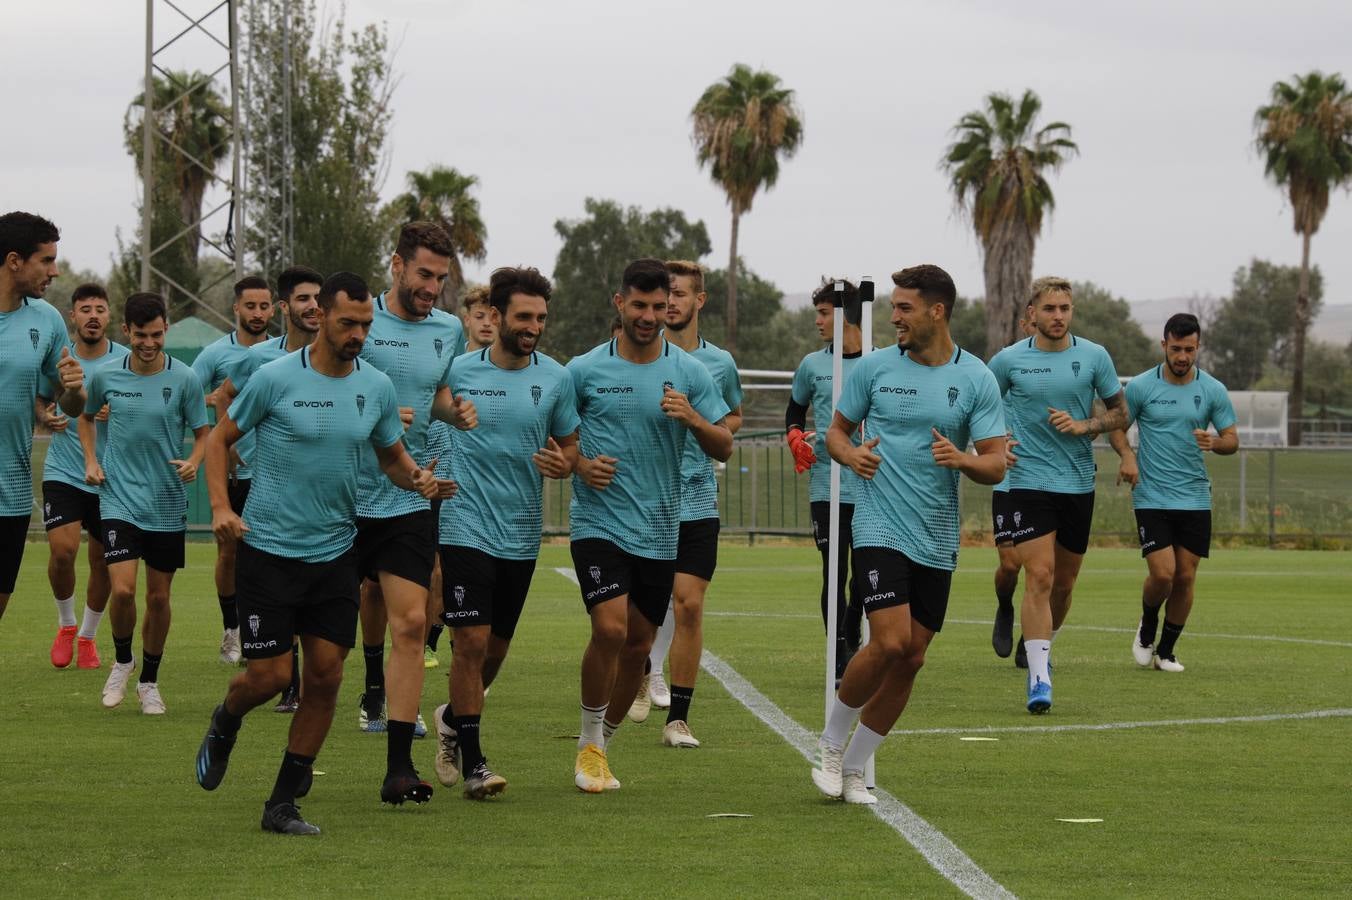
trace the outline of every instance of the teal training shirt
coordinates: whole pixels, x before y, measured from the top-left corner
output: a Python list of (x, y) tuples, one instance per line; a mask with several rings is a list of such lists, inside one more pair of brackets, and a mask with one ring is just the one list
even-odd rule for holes
[[(414, 410), (413, 420), (403, 436), (409, 454), (420, 463), (427, 462), (426, 439), (433, 398), (439, 388), (449, 384), (450, 362), (465, 349), (463, 327), (458, 317), (434, 308), (426, 318), (416, 321), (405, 320), (390, 310), (384, 293), (375, 298), (374, 319), (360, 356), (389, 377), (394, 385), (400, 405)], [(391, 483), (381, 470), (373, 450), (366, 454), (358, 487), (358, 516), (373, 518), (387, 518), (430, 509), (430, 502), (420, 495), (400, 490)]]
[(32, 475), (31, 464), (35, 398), (41, 393), (47, 393), (48, 384), (60, 382), (57, 366), (63, 349), (70, 346), (65, 324), (59, 312), (44, 300), (25, 297), (14, 311), (0, 314), (0, 420), (0, 516), (29, 516), (33, 508)]
[(388, 447), (398, 443), (403, 434), (394, 387), (387, 376), (357, 359), (348, 375), (337, 378), (317, 373), (310, 364), (308, 347), (259, 367), (229, 408), (230, 418), (242, 428), (256, 433), (253, 483), (242, 517), (249, 528), (243, 540), (255, 548), (274, 555), (309, 562), (323, 562), (337, 558), (351, 547), (356, 533), (357, 476), (363, 460), (373, 447)]
[(1115, 368), (1105, 348), (1091, 341), (1073, 336), (1065, 350), (1050, 352), (1037, 349), (1034, 335), (1001, 350), (989, 363), (1011, 415), (1010, 427), (1018, 444), (1013, 450), (1018, 461), (1008, 474), (1008, 486), (1012, 489), (1025, 489), (1056, 493), (1088, 493), (1094, 491), (1095, 468), (1091, 436), (1076, 437), (1058, 432), (1049, 422), (1049, 408), (1064, 410), (1079, 421), (1091, 416), (1094, 396), (1107, 400), (1122, 393)]
[(685, 442), (696, 440), (684, 426), (667, 417), (660, 406), (666, 384), (687, 396), (693, 408), (710, 423), (720, 422), (729, 412), (705, 367), (688, 354), (664, 340), (657, 360), (646, 364), (631, 363), (620, 356), (615, 338), (568, 362), (580, 418), (580, 453), (592, 459), (602, 455), (617, 458), (615, 477), (606, 488), (596, 491), (575, 475), (570, 510), (571, 540), (603, 539), (638, 557), (663, 560), (675, 559), (679, 535), (681, 496), (681, 462)]
[[(713, 460), (704, 453), (697, 440), (686, 439), (681, 469), (682, 481), (681, 522), (719, 518), (718, 499), (718, 485)], [(742, 404), (743, 392), (735, 361), (730, 353), (700, 337), (697, 349), (688, 353), (708, 369), (718, 394), (731, 412)]]
[(439, 419), (433, 419), (429, 423), (423, 458), (416, 461), (421, 465), (425, 465), (433, 459), (437, 460), (435, 472), (436, 477), (440, 479), (450, 478), (450, 470), (451, 426)]
[[(794, 402), (803, 406), (810, 406), (813, 414), (813, 429), (817, 432), (812, 445), (817, 459), (810, 471), (809, 502), (825, 502), (830, 500), (830, 472), (831, 460), (826, 448), (825, 438), (833, 417), (832, 394), (832, 345), (822, 349), (806, 355), (796, 369), (792, 384), (791, 395)], [(841, 503), (856, 503), (860, 480), (850, 469), (841, 467)], [(843, 378), (847, 381), (861, 354), (845, 354), (842, 363)], [(851, 437), (855, 444), (860, 442), (857, 434)]]
[(852, 523), (853, 547), (887, 547), (922, 565), (943, 570), (955, 569), (959, 543), (959, 472), (935, 465), (931, 449), (934, 427), (962, 450), (972, 443), (1006, 434), (997, 382), (980, 359), (958, 347), (946, 365), (928, 366), (915, 362), (897, 347), (877, 350), (864, 357), (847, 379), (837, 407), (842, 416), (853, 422), (865, 421), (864, 440), (881, 439), (874, 451), (882, 460), (873, 480), (861, 480)]
[[(203, 387), (204, 393), (212, 393), (232, 374), (239, 359), (250, 352), (252, 348), (276, 339), (270, 339), (254, 345), (246, 346), (239, 343), (236, 331), (232, 331), (203, 348), (193, 363), (192, 367)], [(247, 463), (252, 453), (254, 438), (246, 433), (235, 448), (242, 461), (237, 467), (235, 475), (238, 480), (249, 480), (253, 475)], [(231, 380), (237, 391), (242, 389), (242, 385)], [(284, 334), (281, 339), (284, 348), (285, 338)]]
[[(1000, 482), (992, 487), (992, 491), (1006, 493), (1009, 491), (1009, 482), (1011, 469), (1007, 468), (1004, 476)], [(1008, 428), (1012, 420), (1012, 413), (1009, 400), (1007, 396), (1002, 399), (1002, 411)], [(1017, 446), (1015, 450), (1017, 456)]]
[(189, 445), (185, 443), (185, 432), (207, 426), (203, 391), (195, 373), (189, 366), (164, 353), (161, 371), (143, 376), (131, 370), (131, 355), (124, 356), (119, 364), (104, 366), (93, 374), (87, 392), (86, 414), (95, 415), (106, 403), (109, 407), (108, 434), (102, 465), (106, 479), (100, 490), (100, 517), (127, 522), (145, 531), (173, 532), (186, 530), (187, 489), (169, 460), (187, 458)]
[(283, 334), (247, 348), (245, 352), (232, 357), (225, 362), (224, 367), (225, 373), (232, 383), (237, 396), (242, 392), (250, 377), (261, 366), (276, 359), (286, 356), (288, 352), (286, 348), (287, 336)]
[[(86, 483), (84, 455), (76, 421), (72, 419), (65, 430), (53, 433), (44, 465), (43, 480), (63, 483), (90, 493), (99, 493), (99, 488)], [(109, 341), (107, 352), (94, 360), (78, 359), (85, 374), (84, 381), (87, 393), (93, 373), (107, 365), (120, 362), (130, 353), (124, 345)], [(102, 461), (105, 452), (108, 426), (106, 422), (96, 422), (96, 458)], [(54, 385), (50, 391), (57, 391)]]
[(1187, 384), (1177, 385), (1168, 381), (1159, 365), (1134, 377), (1126, 387), (1126, 399), (1130, 416), (1136, 422), (1139, 442), (1138, 457), (1139, 480), (1132, 493), (1133, 508), (1138, 509), (1202, 510), (1211, 508), (1210, 483), (1203, 452), (1197, 445), (1193, 430), (1214, 426), (1217, 432), (1235, 425), (1236, 417), (1226, 386), (1201, 369), (1194, 369), (1195, 377)]
[(451, 366), (451, 386), (457, 395), (465, 395), (477, 406), (478, 426), (470, 431), (450, 429), (450, 476), (460, 485), (456, 495), (441, 505), (439, 524), (440, 544), (474, 548), (498, 559), (533, 560), (538, 556), (542, 529), (543, 479), (531, 456), (545, 446), (549, 437), (564, 438), (576, 433), (580, 423), (569, 372), (554, 360), (536, 351), (525, 368), (506, 370), (495, 366), (487, 347), (458, 357)]

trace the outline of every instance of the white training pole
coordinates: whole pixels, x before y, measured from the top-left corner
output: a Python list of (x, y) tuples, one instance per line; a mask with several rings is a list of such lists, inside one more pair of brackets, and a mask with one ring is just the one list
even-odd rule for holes
[[(825, 697), (825, 715), (828, 719), (836, 693), (835, 680), (837, 625), (838, 564), (840, 551), (838, 536), (840, 528), (840, 486), (841, 474), (839, 462), (830, 459), (830, 495), (828, 527), (827, 599)], [(843, 312), (844, 282), (839, 280), (834, 284), (833, 299), (832, 394), (833, 417), (840, 394), (843, 375), (842, 347), (843, 341)], [(823, 428), (829, 428), (830, 423), (813, 423), (820, 433)]]
[[(873, 350), (872, 338), (874, 285), (872, 278), (866, 275), (861, 278), (860, 287), (862, 344), (860, 349), (865, 356)], [(866, 763), (864, 774), (866, 785), (869, 789), (876, 788), (874, 756), (870, 755)], [(862, 637), (861, 646), (869, 641), (869, 628), (867, 618), (864, 615), (861, 630)]]

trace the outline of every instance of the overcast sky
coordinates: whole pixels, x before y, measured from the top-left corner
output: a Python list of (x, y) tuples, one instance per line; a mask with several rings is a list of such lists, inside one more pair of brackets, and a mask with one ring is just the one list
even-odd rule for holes
[[(962, 294), (982, 293), (980, 253), (969, 226), (957, 215), (937, 164), (955, 122), (990, 92), (1033, 89), (1044, 99), (1044, 121), (1068, 121), (1083, 153), (1052, 178), (1058, 207), (1038, 246), (1035, 271), (1095, 281), (1132, 300), (1227, 294), (1234, 270), (1254, 256), (1295, 265), (1300, 249), (1284, 194), (1265, 180), (1252, 140), (1252, 118), (1274, 81), (1317, 68), (1352, 76), (1352, 4), (1342, 0), (1267, 2), (998, 3), (806, 2), (521, 2), (517, 0), (349, 0), (350, 24), (386, 20), (399, 51), (388, 197), (400, 191), (405, 172), (440, 162), (478, 176), (490, 258), (478, 277), (496, 265), (526, 263), (550, 271), (559, 247), (554, 220), (581, 216), (587, 195), (648, 207), (672, 206), (707, 224), (715, 248), (707, 263), (726, 266), (729, 217), (723, 195), (695, 165), (687, 113), (704, 88), (739, 62), (770, 69), (795, 91), (805, 120), (805, 142), (741, 225), (741, 253), (753, 269), (789, 293), (809, 291), (823, 273), (886, 275), (905, 265), (931, 261), (951, 270)], [(136, 0), (50, 0), (6, 6), (4, 59), (10, 130), (0, 154), (0, 206), (42, 212), (62, 227), (61, 254), (74, 265), (106, 270), (117, 227), (132, 236), (137, 183), (121, 137), (122, 117), (143, 76), (144, 5)], [(1352, 302), (1352, 196), (1339, 191), (1312, 246), (1326, 277), (1326, 302)], [(173, 65), (215, 65), (204, 43), (185, 41)], [(179, 30), (175, 12), (157, 2), (161, 42)], [(184, 0), (182, 8), (208, 10), (216, 0)]]

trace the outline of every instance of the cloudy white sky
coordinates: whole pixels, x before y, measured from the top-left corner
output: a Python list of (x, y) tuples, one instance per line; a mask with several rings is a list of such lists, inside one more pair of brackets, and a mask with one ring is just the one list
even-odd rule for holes
[[(966, 294), (981, 293), (980, 250), (954, 207), (937, 164), (955, 121), (991, 91), (1038, 91), (1047, 118), (1067, 121), (1083, 151), (1053, 181), (1059, 206), (1038, 248), (1035, 270), (1097, 281), (1131, 300), (1226, 294), (1233, 271), (1252, 257), (1298, 263), (1299, 245), (1283, 193), (1265, 181), (1252, 141), (1252, 116), (1274, 81), (1316, 68), (1352, 75), (1352, 5), (1342, 0), (1147, 2), (1104, 4), (1057, 2), (624, 2), (617, 0), (349, 0), (350, 23), (386, 20), (399, 47), (390, 175), (384, 193), (394, 195), (408, 170), (442, 162), (478, 176), (489, 241), (489, 266), (527, 262), (550, 270), (559, 247), (554, 220), (580, 216), (587, 195), (651, 207), (674, 206), (709, 226), (715, 266), (726, 264), (729, 221), (723, 196), (693, 162), (687, 113), (703, 89), (738, 61), (773, 70), (796, 93), (805, 118), (805, 143), (743, 223), (741, 249), (750, 266), (789, 293), (810, 290), (823, 272), (876, 275), (924, 260), (946, 266)], [(145, 5), (137, 0), (48, 0), (6, 8), (5, 75), (10, 134), (0, 153), (0, 206), (41, 211), (62, 226), (62, 254), (75, 265), (106, 269), (117, 229), (133, 232), (136, 180), (121, 140), (121, 118), (142, 77)], [(1326, 276), (1326, 303), (1352, 302), (1352, 196), (1339, 191), (1313, 247)], [(185, 42), (175, 65), (207, 65), (201, 43)], [(177, 30), (169, 7), (158, 4), (161, 41)], [(207, 10), (216, 0), (185, 0), (182, 8)]]

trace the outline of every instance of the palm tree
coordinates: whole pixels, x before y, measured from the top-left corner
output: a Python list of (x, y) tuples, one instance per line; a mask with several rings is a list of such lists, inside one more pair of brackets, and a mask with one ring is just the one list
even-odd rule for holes
[(736, 351), (738, 235), (741, 215), (751, 210), (753, 199), (762, 188), (771, 189), (777, 181), (780, 157), (790, 158), (801, 144), (803, 133), (802, 115), (794, 103), (794, 91), (782, 87), (778, 77), (767, 71), (755, 71), (738, 63), (725, 78), (708, 87), (692, 109), (692, 138), (700, 167), (709, 166), (712, 178), (724, 191), (733, 212), (729, 253), (726, 344), (729, 351)]
[(476, 176), (463, 174), (451, 167), (433, 166), (424, 172), (409, 172), (407, 178), (409, 190), (394, 200), (393, 204), (403, 215), (404, 221), (423, 220), (437, 222), (447, 231), (452, 240), (453, 250), (450, 262), (450, 272), (442, 293), (443, 300), (457, 298), (464, 281), (463, 258), (480, 262), (486, 258), (486, 227), (481, 217), (479, 201), (469, 193), (479, 183)]
[(1005, 93), (988, 94), (985, 109), (966, 113), (953, 130), (955, 139), (945, 152), (941, 165), (947, 172), (958, 206), (970, 215), (984, 254), (987, 353), (993, 353), (1018, 338), (1017, 321), (1031, 283), (1034, 252), (1044, 219), (1054, 207), (1055, 200), (1045, 173), (1056, 170), (1079, 148), (1070, 138), (1070, 125), (1057, 121), (1039, 128), (1035, 125), (1042, 106), (1036, 93), (1027, 89), (1017, 102)]
[(1293, 345), (1293, 366), (1291, 396), (1292, 421), (1289, 427), (1289, 443), (1299, 446), (1301, 434), (1297, 420), (1303, 416), (1305, 340), (1310, 318), (1310, 243), (1327, 211), (1331, 189), (1352, 184), (1352, 94), (1341, 76), (1313, 71), (1303, 77), (1293, 76), (1290, 82), (1278, 81), (1271, 88), (1270, 101), (1255, 112), (1256, 147), (1265, 156), (1265, 172), (1278, 186), (1286, 187), (1294, 215), (1294, 230), (1303, 238)]

